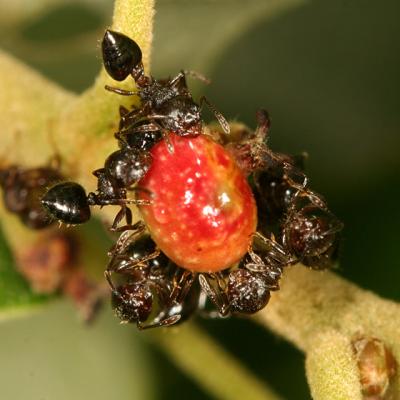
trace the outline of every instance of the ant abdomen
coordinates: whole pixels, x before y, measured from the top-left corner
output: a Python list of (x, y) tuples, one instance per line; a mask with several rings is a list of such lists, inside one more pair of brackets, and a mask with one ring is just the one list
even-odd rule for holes
[(283, 227), (283, 242), (290, 252), (298, 258), (304, 265), (317, 269), (323, 269), (331, 267), (337, 255), (339, 240), (339, 235), (344, 225), (327, 209), (311, 202), (297, 210), (290, 210)]
[(49, 189), (42, 199), (41, 201), (43, 206), (54, 218), (67, 224), (79, 224), (87, 222), (90, 218), (91, 214), (86, 193), (83, 187), (77, 183), (73, 182), (64, 182), (55, 185)]
[(245, 269), (238, 269), (229, 273), (227, 289), (227, 293), (230, 306), (230, 311), (234, 313), (239, 313), (252, 314), (260, 310), (266, 306), (270, 298), (270, 291), (266, 281), (262, 273), (249, 271)]
[(109, 30), (106, 30), (102, 43), (103, 62), (105, 68), (108, 73), (114, 80), (121, 81), (125, 80), (133, 70), (142, 60), (142, 53), (140, 48), (136, 42), (125, 35), (121, 33)]
[(130, 187), (144, 177), (151, 165), (152, 158), (149, 152), (141, 152), (135, 149), (125, 148), (112, 153), (105, 161), (105, 169), (110, 176), (114, 179), (118, 186), (126, 188)]
[(116, 315), (121, 321), (121, 322), (130, 323), (144, 322), (149, 316), (152, 310), (153, 300), (153, 296), (152, 292), (146, 283), (126, 283), (116, 287), (114, 291), (112, 291), (112, 307)]

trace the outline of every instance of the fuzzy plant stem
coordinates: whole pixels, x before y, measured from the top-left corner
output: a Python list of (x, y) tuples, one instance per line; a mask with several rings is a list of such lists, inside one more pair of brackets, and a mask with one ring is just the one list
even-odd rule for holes
[(175, 364), (206, 390), (218, 399), (227, 400), (277, 400), (281, 398), (243, 366), (231, 355), (225, 352), (212, 338), (193, 323), (187, 323), (181, 326), (146, 333), (169, 357)]
[[(362, 396), (360, 382), (360, 373), (354, 352), (353, 343), (359, 337), (377, 338), (383, 343), (396, 360), (400, 360), (400, 304), (380, 298), (372, 292), (366, 291), (330, 272), (315, 272), (300, 265), (296, 265), (287, 270), (282, 280), (280, 291), (275, 293), (269, 305), (254, 317), (257, 322), (287, 339), (306, 353), (306, 364), (307, 374), (313, 398), (328, 400), (350, 399), (354, 400), (368, 398)], [(396, 399), (400, 399), (400, 382), (398, 372), (390, 381), (390, 388)]]

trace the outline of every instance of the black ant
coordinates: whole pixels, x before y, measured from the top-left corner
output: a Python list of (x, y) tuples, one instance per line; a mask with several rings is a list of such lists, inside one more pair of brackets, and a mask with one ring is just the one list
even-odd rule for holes
[(127, 199), (127, 190), (140, 190), (140, 188), (133, 187), (147, 172), (151, 164), (151, 155), (146, 152), (141, 153), (134, 149), (124, 148), (113, 153), (106, 159), (104, 167), (93, 172), (97, 179), (97, 193), (91, 192), (86, 195), (85, 189), (80, 184), (73, 182), (65, 182), (57, 184), (49, 189), (42, 199), (42, 204), (54, 218), (68, 224), (79, 224), (87, 222), (91, 217), (90, 206), (120, 205), (121, 209), (116, 216), (112, 225), (111, 230), (116, 230), (120, 221), (125, 217), (128, 225), (132, 224), (132, 215), (131, 210), (126, 206), (129, 204), (149, 204), (148, 201), (132, 199)]
[[(166, 139), (169, 131), (181, 136), (196, 136), (202, 133), (201, 107), (203, 103), (207, 105), (213, 113), (227, 134), (230, 130), (229, 125), (226, 120), (205, 97), (201, 97), (199, 106), (195, 103), (188, 89), (186, 82), (186, 76), (188, 72), (182, 71), (172, 79), (157, 80), (150, 76), (145, 76), (142, 60), (142, 53), (140, 48), (134, 40), (118, 32), (107, 30), (102, 41), (103, 62), (106, 70), (111, 77), (118, 81), (124, 80), (130, 75), (134, 78), (137, 90), (131, 91), (106, 86), (107, 90), (126, 96), (137, 95), (141, 100), (141, 107), (124, 113), (121, 117), (119, 136), (123, 136), (127, 130), (131, 133), (135, 132), (139, 134), (144, 131), (160, 132)], [(203, 77), (197, 73), (188, 73), (204, 81)], [(136, 125), (139, 120), (140, 124)]]
[(223, 271), (211, 274), (199, 274), (199, 281), (202, 288), (217, 308), (220, 316), (225, 316), (230, 313), (237, 314), (235, 313), (253, 314), (265, 307), (270, 299), (270, 292), (279, 290), (279, 281), (283, 272), (283, 268), (291, 263), (291, 259), (282, 246), (277, 243), (273, 237), (269, 239), (257, 232), (253, 236), (253, 241), (248, 251), (239, 264), (238, 268)]
[[(171, 300), (172, 283), (172, 277), (178, 267), (172, 263), (164, 254), (157, 249), (156, 245), (149, 235), (144, 233), (144, 224), (140, 222), (123, 232), (109, 253), (111, 259), (105, 271), (105, 276), (110, 286), (112, 293), (112, 304), (114, 311), (121, 321), (127, 323), (136, 323), (139, 329), (144, 329), (163, 326), (169, 326), (187, 319), (198, 307), (200, 293), (199, 288), (193, 287), (183, 301), (179, 302)], [(115, 284), (112, 278), (113, 274), (123, 282)]]
[(253, 178), (255, 196), (257, 203), (259, 230), (266, 234), (275, 229), (279, 239), (285, 249), (292, 257), (291, 263), (301, 262), (306, 265), (316, 269), (330, 268), (337, 254), (340, 232), (343, 228), (343, 224), (330, 212), (322, 196), (308, 188), (309, 184), (308, 179), (304, 172), (304, 165), (305, 155), (293, 156), (273, 152), (266, 144), (271, 123), (268, 114), (265, 110), (261, 110), (257, 113), (258, 127), (254, 133), (246, 132), (245, 137), (236, 143), (232, 142), (227, 145), (238, 161), (240, 166)]
[(343, 223), (338, 220), (329, 210), (325, 202), (320, 195), (309, 190), (299, 190), (292, 198), (282, 225), (282, 241), (286, 249), (295, 257), (296, 261), (301, 262), (305, 265), (315, 269), (323, 269), (330, 268), (333, 264), (337, 257), (339, 242), (339, 235), (343, 227)]
[(41, 200), (43, 206), (52, 218), (68, 224), (80, 224), (86, 222), (90, 219), (91, 213), (87, 196), (84, 188), (76, 182), (63, 182), (54, 185), (47, 191)]
[[(294, 184), (286, 177), (284, 168), (281, 162), (272, 159), (262, 170), (258, 170), (253, 173), (254, 190), (253, 191), (256, 199), (259, 225), (262, 232), (276, 231), (278, 225), (284, 218), (293, 197), (302, 186), (300, 182)], [(285, 161), (286, 165), (291, 165), (292, 170), (297, 172), (296, 174), (299, 178), (304, 172), (304, 162), (307, 155), (303, 154), (296, 156), (291, 156), (280, 153), (276, 153), (278, 158)]]
[(48, 227), (53, 221), (48, 215), (40, 202), (40, 198), (48, 187), (63, 179), (59, 169), (59, 159), (55, 160), (45, 167), (26, 168), (16, 165), (12, 165), (8, 167), (0, 169), (0, 185), (3, 190), (3, 197), (5, 206), (8, 211), (18, 215), (22, 223), (32, 229), (40, 229)]

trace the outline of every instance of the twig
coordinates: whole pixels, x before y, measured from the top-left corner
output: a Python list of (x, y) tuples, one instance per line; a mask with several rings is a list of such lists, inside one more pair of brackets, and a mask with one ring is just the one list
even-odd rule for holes
[(277, 400), (281, 398), (239, 363), (236, 359), (226, 352), (209, 336), (192, 323), (187, 324), (171, 329), (148, 332), (151, 338), (170, 358), (177, 365), (187, 374), (217, 398), (229, 400)]
[[(361, 399), (359, 377), (356, 359), (352, 354), (351, 343), (359, 335), (379, 338), (391, 352), (396, 360), (400, 360), (400, 305), (394, 302), (382, 299), (371, 292), (362, 289), (330, 272), (317, 272), (298, 265), (286, 271), (280, 291), (274, 294), (270, 304), (254, 317), (257, 322), (283, 336), (307, 354), (307, 374), (315, 399)], [(394, 391), (400, 399), (400, 381), (398, 373), (391, 384)]]

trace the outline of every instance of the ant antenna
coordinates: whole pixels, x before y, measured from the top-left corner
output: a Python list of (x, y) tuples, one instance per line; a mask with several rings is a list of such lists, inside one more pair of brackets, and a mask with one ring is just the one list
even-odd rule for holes
[(105, 89), (108, 91), (119, 94), (120, 95), (127, 96), (131, 96), (138, 95), (138, 92), (136, 91), (130, 91), (114, 87), (108, 86), (110, 85), (105, 85)]
[(264, 109), (261, 109), (256, 112), (256, 119), (258, 123), (255, 134), (255, 137), (261, 138), (263, 142), (266, 137), (268, 141), (268, 136), (271, 125), (271, 120), (268, 112)]
[(211, 80), (202, 74), (196, 71), (190, 70), (184, 70), (182, 71), (185, 76), (189, 76), (200, 81), (201, 82), (207, 85), (211, 84)]
[(205, 103), (217, 119), (223, 130), (226, 134), (230, 134), (230, 127), (228, 122), (226, 119), (216, 108), (204, 95), (200, 99), (200, 108), (202, 108), (203, 103)]

